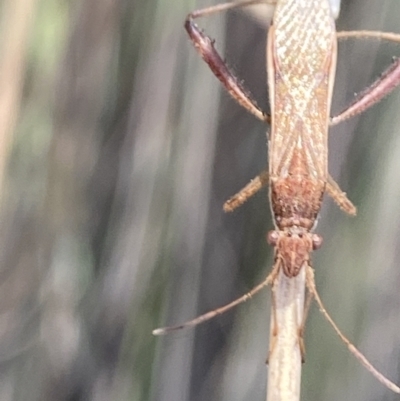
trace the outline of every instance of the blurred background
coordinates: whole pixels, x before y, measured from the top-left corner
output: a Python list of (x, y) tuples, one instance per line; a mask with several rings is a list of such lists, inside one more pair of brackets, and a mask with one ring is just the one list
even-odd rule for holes
[[(272, 226), (266, 188), (233, 214), (224, 215), (221, 205), (267, 165), (266, 127), (231, 100), (189, 43), (182, 25), (189, 11), (214, 4), (213, 0), (59, 0), (1, 0), (0, 103), (0, 178), (2, 208), (0, 218), (0, 401), (158, 400), (168, 401), (205, 400), (264, 400), (269, 327), (270, 291), (266, 290), (253, 300), (201, 326), (164, 337), (153, 337), (151, 331), (156, 327), (180, 323), (233, 300), (262, 280), (272, 268), (272, 254), (264, 236)], [(324, 238), (324, 246), (312, 257), (319, 291), (335, 321), (376, 366), (396, 383), (400, 383), (400, 89), (369, 111), (330, 131), (330, 172), (358, 207), (357, 218), (346, 217), (327, 197), (317, 230)], [(313, 306), (306, 327), (306, 362), (303, 369), (302, 399), (396, 400), (396, 396), (377, 382), (353, 357)], [(264, 110), (268, 110), (265, 65), (265, 26), (242, 12), (231, 12), (199, 21)], [(400, 51), (400, 46), (368, 40), (341, 43), (332, 114), (337, 114), (354, 96), (377, 77)], [(399, 32), (400, 3), (396, 0), (343, 0), (337, 30), (372, 29)]]

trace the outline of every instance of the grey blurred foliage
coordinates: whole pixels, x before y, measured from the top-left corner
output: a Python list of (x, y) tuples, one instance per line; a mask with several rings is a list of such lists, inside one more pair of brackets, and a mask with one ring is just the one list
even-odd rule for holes
[[(23, 85), (19, 89), (18, 68), (14, 70), (16, 96), (10, 109), (17, 118), (9, 123), (12, 149), (4, 154), (8, 165), (2, 200), (1, 230), (0, 355), (0, 399), (24, 401), (133, 400), (181, 401), (192, 400), (264, 400), (270, 297), (268, 289), (246, 304), (197, 328), (156, 339), (150, 332), (158, 326), (179, 323), (231, 301), (260, 281), (271, 268), (272, 256), (264, 235), (272, 227), (266, 189), (235, 213), (224, 216), (221, 204), (267, 165), (265, 127), (230, 100), (187, 40), (182, 24), (188, 11), (211, 5), (213, 1), (103, 0), (2, 0), (0, 34), (7, 39), (7, 4), (20, 4), (25, 11), (32, 7), (24, 56), (18, 61)], [(346, 217), (329, 199), (325, 203), (317, 231), (326, 241), (313, 258), (319, 292), (339, 326), (384, 374), (400, 384), (400, 245), (400, 155), (399, 126), (400, 94), (399, 89), (368, 112), (330, 131), (330, 171), (359, 208), (357, 218)], [(310, 312), (306, 332), (307, 358), (303, 373), (302, 399), (347, 400), (396, 399), (357, 363), (314, 307)], [(268, 110), (265, 71), (265, 29), (243, 13), (234, 12), (199, 21), (263, 108)], [(353, 40), (341, 44), (333, 110), (335, 115), (400, 53), (400, 46)], [(372, 29), (398, 32), (399, 0), (343, 0), (337, 29)], [(4, 65), (7, 53), (3, 42), (0, 62)]]

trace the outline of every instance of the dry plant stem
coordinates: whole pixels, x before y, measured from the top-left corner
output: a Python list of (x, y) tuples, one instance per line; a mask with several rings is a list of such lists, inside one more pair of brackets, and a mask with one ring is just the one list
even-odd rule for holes
[(316, 289), (314, 276), (314, 272), (310, 265), (307, 267), (306, 282), (307, 288), (316, 300), (317, 303), (321, 312), (328, 322), (330, 323), (334, 330), (340, 338), (347, 346), (350, 351), (371, 374), (380, 382), (385, 386), (394, 392), (400, 394), (400, 388), (395, 384), (389, 380), (375, 368), (372, 365), (367, 359), (347, 338), (340, 330), (336, 324), (330, 316), (326, 310), (318, 293)]
[(300, 395), (302, 356), (301, 341), (299, 335), (299, 330), (303, 321), (304, 298), (305, 288), (305, 268), (302, 268), (299, 274), (295, 277), (290, 278), (285, 275), (281, 269), (273, 284), (273, 297), (275, 301), (275, 307), (271, 316), (270, 331), (270, 350), (268, 360), (268, 377), (267, 400), (280, 401), (299, 401)]

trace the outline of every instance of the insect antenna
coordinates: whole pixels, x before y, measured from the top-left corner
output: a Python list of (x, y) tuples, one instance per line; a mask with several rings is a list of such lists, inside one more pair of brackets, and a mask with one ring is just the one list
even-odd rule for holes
[(310, 265), (307, 269), (306, 283), (308, 289), (315, 299), (317, 303), (322, 314), (330, 324), (333, 328), (342, 341), (346, 344), (349, 350), (359, 361), (378, 381), (391, 390), (396, 393), (400, 394), (400, 389), (398, 386), (388, 379), (373, 366), (367, 359), (347, 338), (341, 331), (326, 310), (322, 301), (318, 293), (316, 288), (314, 276), (314, 272)]

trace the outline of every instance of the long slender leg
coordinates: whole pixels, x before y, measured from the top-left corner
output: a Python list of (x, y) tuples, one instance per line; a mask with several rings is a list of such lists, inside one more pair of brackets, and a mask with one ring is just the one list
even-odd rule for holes
[(243, 0), (245, 1), (229, 2), (220, 4), (191, 12), (186, 19), (194, 19), (214, 14), (231, 9), (244, 7), (253, 5), (262, 4), (266, 4), (273, 5), (277, 3), (277, 0)]
[[(272, 302), (271, 309), (273, 326), (271, 330), (270, 329), (271, 336), (269, 349), (266, 361), (267, 366), (269, 363), (270, 358), (276, 346), (276, 345), (278, 338), (278, 332), (279, 328), (278, 327), (277, 316), (276, 312), (277, 306), (276, 298), (274, 288), (273, 286), (271, 293), (271, 304)], [(278, 274), (278, 269), (273, 269), (277, 272)], [(276, 265), (280, 264), (277, 260)], [(272, 285), (274, 286), (274, 280)]]
[(359, 30), (357, 31), (345, 31), (337, 32), (336, 36), (337, 36), (338, 39), (347, 39), (352, 37), (361, 38), (374, 38), (386, 40), (398, 43), (400, 43), (400, 34), (394, 33), (377, 31), (363, 30)]
[(305, 324), (307, 319), (313, 296), (309, 290), (307, 296), (307, 297), (304, 309), (302, 322), (300, 327), (299, 328), (298, 332), (299, 342), (300, 352), (301, 350), (302, 363), (306, 362), (305, 361), (305, 349), (304, 338)]
[[(400, 59), (396, 59), (382, 75), (361, 93), (357, 97), (348, 107), (337, 116), (331, 118), (330, 125), (335, 125), (361, 113), (379, 101), (397, 87), (400, 83)], [(337, 35), (338, 39), (346, 39), (351, 37), (360, 38), (376, 38), (400, 43), (400, 34), (380, 32), (378, 31), (347, 31), (343, 32), (338, 32)]]
[(356, 215), (357, 209), (347, 197), (345, 192), (343, 192), (333, 178), (329, 175), (327, 180), (326, 191), (333, 199), (341, 209), (352, 216)]
[(308, 266), (306, 274), (306, 283), (307, 287), (310, 292), (314, 297), (318, 305), (321, 312), (326, 319), (340, 338), (347, 346), (350, 351), (369, 372), (380, 382), (388, 388), (396, 393), (400, 393), (400, 388), (395, 384), (378, 371), (372, 365), (360, 351), (347, 339), (327, 312), (319, 295), (316, 289), (314, 276), (314, 272), (310, 265)]
[[(263, 121), (270, 122), (270, 117), (261, 110), (251, 96), (249, 91), (245, 89), (243, 85), (240, 81), (225, 63), (214, 47), (214, 41), (202, 32), (193, 21), (194, 19), (230, 9), (258, 4), (266, 2), (262, 0), (252, 0), (235, 3), (226, 3), (192, 12), (187, 17), (185, 23), (185, 28), (196, 49), (201, 56), (232, 97), (242, 106), (259, 119)], [(277, 0), (271, 0), (266, 3), (275, 4)]]
[(268, 172), (269, 171), (265, 170), (251, 180), (247, 185), (225, 202), (223, 208), (225, 212), (231, 212), (245, 203), (248, 199), (254, 195), (264, 186), (268, 185)]
[(187, 322), (180, 325), (168, 327), (160, 328), (153, 330), (153, 335), (164, 335), (172, 331), (193, 327), (204, 322), (224, 313), (234, 307), (249, 300), (253, 296), (265, 287), (273, 282), (277, 274), (278, 266), (274, 266), (272, 271), (263, 282), (259, 284), (250, 291), (241, 297), (230, 303), (224, 306), (204, 314), (192, 320)]

